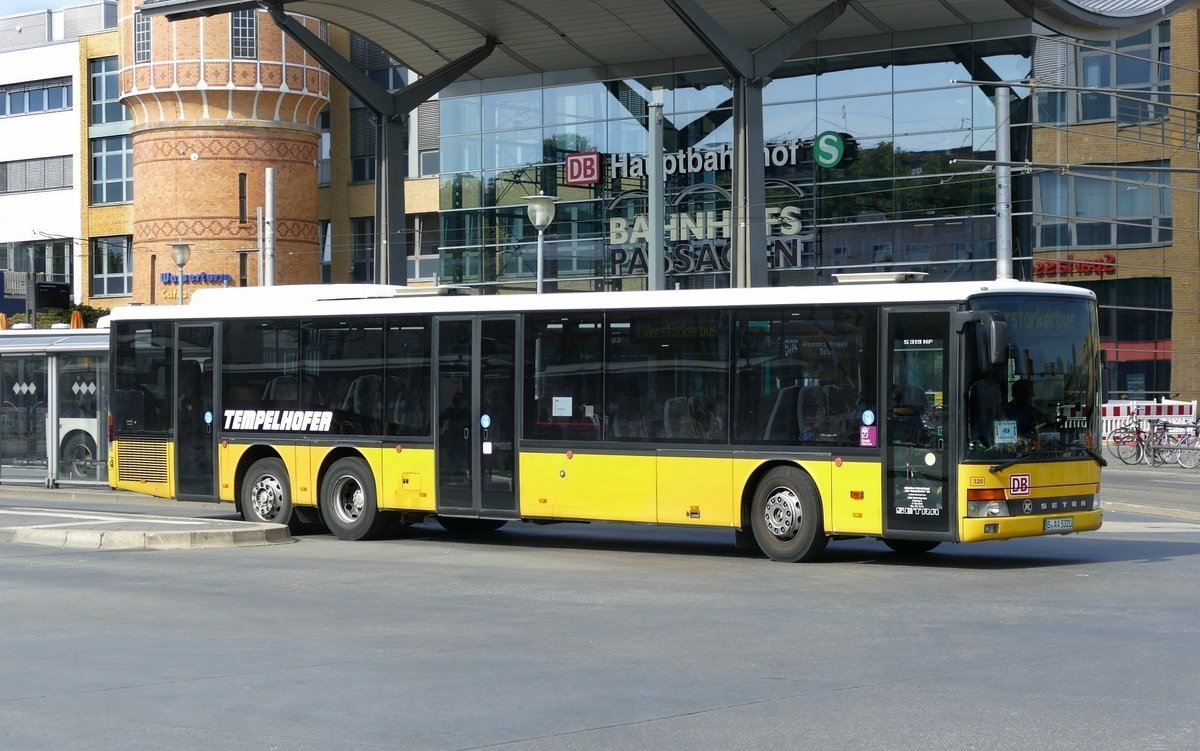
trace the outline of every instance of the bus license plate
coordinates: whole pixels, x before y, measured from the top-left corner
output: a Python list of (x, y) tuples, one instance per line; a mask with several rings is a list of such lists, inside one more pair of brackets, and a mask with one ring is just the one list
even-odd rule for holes
[(1073, 518), (1049, 518), (1044, 520), (1044, 532), (1056, 532), (1071, 531), (1073, 528)]

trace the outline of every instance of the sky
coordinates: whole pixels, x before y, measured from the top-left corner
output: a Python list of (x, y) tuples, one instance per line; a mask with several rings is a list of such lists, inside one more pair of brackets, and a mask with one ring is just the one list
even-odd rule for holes
[(56, 10), (81, 4), (85, 4), (85, 0), (0, 0), (0, 16), (14, 15), (34, 10)]

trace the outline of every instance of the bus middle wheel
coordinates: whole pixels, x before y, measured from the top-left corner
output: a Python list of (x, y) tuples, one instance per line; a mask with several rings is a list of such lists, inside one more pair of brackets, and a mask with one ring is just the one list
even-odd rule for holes
[(340, 539), (347, 540), (372, 539), (379, 536), (386, 528), (389, 521), (386, 514), (378, 509), (374, 479), (369, 467), (361, 459), (350, 457), (336, 460), (326, 473), (321, 485), (320, 498), (320, 508), (322, 517), (329, 530)]

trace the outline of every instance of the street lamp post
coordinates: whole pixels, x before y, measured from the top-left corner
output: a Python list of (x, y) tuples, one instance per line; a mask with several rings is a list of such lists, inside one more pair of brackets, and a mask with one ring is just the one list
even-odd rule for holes
[(191, 244), (180, 242), (171, 245), (171, 253), (174, 261), (178, 267), (179, 271), (178, 290), (178, 305), (184, 305), (184, 268), (190, 259), (191, 248)]
[(544, 231), (554, 219), (556, 197), (544, 195), (540, 190), (538, 196), (527, 196), (528, 204), (528, 217), (538, 231), (536, 265), (536, 292), (540, 295), (543, 291), (544, 267)]

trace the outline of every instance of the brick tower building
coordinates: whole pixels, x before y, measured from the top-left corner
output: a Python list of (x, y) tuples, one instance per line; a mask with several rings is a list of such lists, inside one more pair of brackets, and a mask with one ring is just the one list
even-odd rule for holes
[[(257, 209), (266, 206), (266, 169), (274, 168), (275, 284), (310, 282), (320, 278), (317, 233), (317, 164), (320, 114), (329, 102), (329, 76), (311, 57), (279, 30), (264, 12), (250, 10), (173, 23), (136, 13), (134, 0), (118, 1), (121, 42), (121, 100), (132, 113), (132, 169), (135, 186), (133, 214), (133, 301), (146, 304), (177, 303), (180, 285), (170, 246), (182, 242), (192, 247), (184, 275), (183, 295), (205, 286), (260, 284)], [(316, 34), (318, 21), (307, 21)]]

